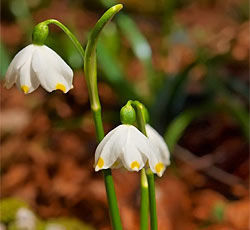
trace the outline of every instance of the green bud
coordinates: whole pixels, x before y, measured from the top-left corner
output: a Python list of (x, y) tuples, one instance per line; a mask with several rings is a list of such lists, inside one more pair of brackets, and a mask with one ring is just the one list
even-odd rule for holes
[(120, 113), (120, 119), (123, 124), (127, 124), (131, 125), (135, 122), (136, 118), (136, 113), (134, 109), (131, 105), (132, 104), (128, 103), (126, 105), (121, 108)]
[(32, 38), (33, 44), (38, 45), (44, 45), (45, 41), (47, 38), (49, 31), (49, 29), (47, 23), (43, 22), (42, 22), (38, 24), (34, 27), (32, 35)]

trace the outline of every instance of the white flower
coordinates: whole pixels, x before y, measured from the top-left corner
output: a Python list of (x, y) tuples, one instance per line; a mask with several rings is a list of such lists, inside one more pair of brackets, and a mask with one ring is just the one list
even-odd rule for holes
[(151, 125), (146, 124), (146, 129), (147, 135), (149, 139), (153, 144), (154, 146), (158, 148), (161, 160), (166, 166), (170, 165), (170, 153), (165, 141), (161, 135), (154, 129), (150, 126)]
[(157, 148), (151, 143), (149, 139), (145, 136), (136, 128), (132, 125), (120, 125), (108, 133), (100, 143), (97, 148), (95, 154), (95, 171), (99, 171), (101, 169), (114, 168), (118, 168), (123, 166), (130, 171), (138, 171), (142, 169), (148, 161), (151, 170), (161, 176), (165, 169), (164, 163), (160, 161), (161, 159), (160, 154)]
[(18, 229), (29, 230), (33, 230), (35, 229), (36, 219), (35, 215), (29, 210), (26, 208), (19, 208), (16, 214), (16, 224)]
[(17, 87), (25, 93), (25, 94), (33, 92), (40, 85), (49, 92), (58, 89), (66, 93), (72, 88), (73, 72), (71, 69), (63, 60), (58, 54), (48, 47), (44, 45), (37, 45), (31, 44), (26, 47), (19, 52), (14, 58), (11, 63), (7, 71), (6, 76), (6, 80), (5, 85), (7, 89), (11, 88), (15, 82)]

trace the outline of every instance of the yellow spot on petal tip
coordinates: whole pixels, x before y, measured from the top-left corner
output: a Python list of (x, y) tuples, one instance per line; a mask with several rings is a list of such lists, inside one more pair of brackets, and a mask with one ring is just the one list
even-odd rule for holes
[(64, 85), (60, 83), (58, 83), (55, 88), (56, 90), (60, 90), (65, 93), (66, 91), (66, 89), (65, 85)]
[(140, 165), (138, 161), (133, 161), (130, 166), (132, 168), (130, 169), (135, 169), (135, 168), (139, 169)]
[(100, 169), (101, 168), (104, 166), (104, 160), (100, 157), (97, 163), (97, 165)]
[(160, 162), (156, 164), (155, 169), (157, 173), (160, 173), (164, 168), (164, 164), (161, 162)]
[(27, 94), (29, 90), (29, 87), (26, 85), (22, 85), (21, 88), (24, 93)]

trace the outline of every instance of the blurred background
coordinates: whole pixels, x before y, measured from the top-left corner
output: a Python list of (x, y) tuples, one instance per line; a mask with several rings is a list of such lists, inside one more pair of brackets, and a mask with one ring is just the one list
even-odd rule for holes
[[(156, 189), (159, 230), (247, 230), (249, 222), (249, 153), (248, 149), (249, 133), (249, 29), (248, 0), (146, 0), (142, 1), (130, 0), (121, 0), (125, 7), (103, 31), (98, 46), (98, 76), (100, 97), (103, 108), (103, 120), (106, 133), (119, 124), (119, 108), (130, 99), (137, 99), (145, 103), (150, 112), (150, 124), (163, 135), (170, 149), (172, 163), (162, 178), (156, 178)], [(101, 173), (95, 173), (93, 169), (94, 153), (97, 144), (82, 67), (82, 59), (68, 37), (58, 28), (52, 25), (46, 44), (62, 56), (74, 71), (74, 88), (66, 95), (58, 91), (49, 94), (40, 88), (33, 93), (25, 96), (14, 87), (7, 91), (3, 86), (5, 74), (10, 61), (18, 51), (30, 43), (32, 30), (35, 24), (50, 18), (57, 19), (70, 28), (84, 47), (91, 29), (105, 10), (117, 2), (108, 0), (42, 0), (1, 0), (1, 7), (1, 145), (1, 194), (0, 229), (20, 230), (18, 219), (23, 215), (28, 216), (31, 222), (30, 227), (25, 230), (88, 230), (92, 229), (109, 230), (110, 226), (104, 186)], [(125, 230), (138, 230), (140, 199), (139, 174), (120, 169), (113, 172), (120, 210)]]

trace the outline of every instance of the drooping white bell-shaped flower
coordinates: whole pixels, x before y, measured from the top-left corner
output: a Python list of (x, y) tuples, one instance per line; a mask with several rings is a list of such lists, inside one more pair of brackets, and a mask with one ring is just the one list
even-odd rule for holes
[(30, 93), (37, 89), (39, 85), (49, 92), (53, 91), (58, 89), (66, 93), (72, 88), (73, 72), (71, 69), (59, 55), (51, 49), (45, 45), (39, 45), (31, 44), (23, 49), (15, 56), (7, 70), (6, 77), (5, 85), (7, 89), (11, 88), (15, 84), (21, 90), (26, 94)]
[(142, 169), (148, 161), (151, 170), (159, 176), (163, 176), (162, 175), (165, 169), (164, 162), (160, 162), (161, 158), (157, 148), (151, 143), (149, 139), (145, 136), (136, 128), (132, 125), (124, 124), (117, 127), (108, 133), (100, 143), (97, 148), (95, 154), (95, 171), (98, 171), (102, 169), (113, 168), (117, 168), (124, 167), (130, 171), (138, 171)]
[(146, 124), (146, 129), (147, 135), (149, 139), (153, 144), (154, 146), (158, 148), (161, 160), (162, 163), (167, 166), (170, 165), (170, 153), (166, 143), (162, 136), (153, 128), (148, 124)]

